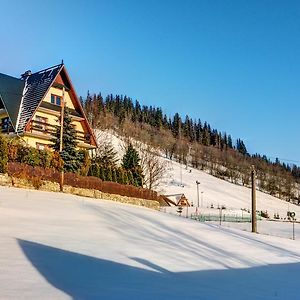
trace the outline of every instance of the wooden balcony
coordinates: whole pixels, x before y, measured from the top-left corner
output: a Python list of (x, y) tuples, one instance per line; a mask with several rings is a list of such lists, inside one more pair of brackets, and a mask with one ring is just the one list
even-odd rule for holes
[[(49, 140), (53, 138), (55, 134), (56, 130), (56, 126), (51, 124), (35, 120), (32, 120), (30, 123), (29, 130), (27, 130), (27, 133), (29, 133), (35, 136), (40, 138)], [(79, 131), (76, 130), (76, 138), (78, 143), (91, 144), (91, 136), (90, 134)]]

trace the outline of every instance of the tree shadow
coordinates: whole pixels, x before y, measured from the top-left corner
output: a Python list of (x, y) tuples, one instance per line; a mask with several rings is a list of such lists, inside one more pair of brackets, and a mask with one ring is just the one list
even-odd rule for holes
[(269, 265), (244, 269), (233, 269), (181, 272), (171, 272), (147, 260), (136, 257), (130, 259), (140, 264), (140, 268), (98, 258), (88, 256), (48, 246), (24, 240), (18, 240), (19, 245), (30, 262), (51, 285), (76, 299), (144, 299), (154, 300), (167, 299), (243, 299), (297, 299), (299, 295), (297, 275), (300, 271), (300, 263), (292, 264)]

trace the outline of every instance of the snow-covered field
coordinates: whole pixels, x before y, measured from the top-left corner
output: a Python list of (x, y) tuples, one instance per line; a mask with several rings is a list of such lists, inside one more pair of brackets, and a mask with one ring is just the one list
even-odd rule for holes
[[(181, 299), (299, 299), (298, 275), (300, 271), (300, 242), (276, 237), (255, 234), (196, 221), (139, 207), (85, 198), (64, 194), (0, 187), (0, 299), (7, 299)], [(208, 187), (202, 177), (203, 185)]]

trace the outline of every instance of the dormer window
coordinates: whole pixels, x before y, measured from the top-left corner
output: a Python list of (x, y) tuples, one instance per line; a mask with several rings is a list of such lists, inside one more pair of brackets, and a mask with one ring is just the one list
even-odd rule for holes
[(56, 105), (61, 106), (61, 96), (56, 95), (52, 94), (51, 95), (51, 103)]

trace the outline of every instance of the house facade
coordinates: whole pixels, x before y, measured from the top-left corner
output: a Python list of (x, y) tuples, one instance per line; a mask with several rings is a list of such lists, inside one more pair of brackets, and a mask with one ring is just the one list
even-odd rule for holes
[(1, 131), (3, 134), (18, 135), (25, 141), (27, 145), (40, 149), (46, 149), (52, 144), (51, 140), (56, 129), (55, 125), (59, 125), (59, 122), (63, 106), (68, 108), (72, 119), (72, 123), (76, 130), (77, 136), (78, 148), (87, 149), (94, 149), (97, 145), (95, 136), (89, 124), (66, 69), (64, 63), (33, 73), (28, 71), (21, 75), (21, 79), (0, 73), (0, 113)]

